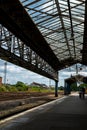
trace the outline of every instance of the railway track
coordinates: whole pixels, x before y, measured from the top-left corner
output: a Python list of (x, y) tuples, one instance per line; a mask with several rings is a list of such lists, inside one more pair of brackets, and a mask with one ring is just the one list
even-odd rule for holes
[(24, 99), (32, 97), (39, 97), (40, 95), (40, 97), (44, 96), (48, 96), (52, 94), (53, 95), (55, 94), (53, 92), (49, 93), (51, 92), (47, 93), (33, 92), (0, 92), (0, 101), (14, 100), (19, 99)]
[[(2, 92), (4, 93), (0, 93), (0, 119), (3, 119), (16, 114), (21, 112), (32, 108), (48, 102), (56, 99), (56, 97), (55, 98), (54, 93), (40, 93), (34, 92), (36, 93), (24, 92)], [(59, 96), (57, 98), (59, 98), (63, 96), (64, 95), (63, 93), (59, 93)]]

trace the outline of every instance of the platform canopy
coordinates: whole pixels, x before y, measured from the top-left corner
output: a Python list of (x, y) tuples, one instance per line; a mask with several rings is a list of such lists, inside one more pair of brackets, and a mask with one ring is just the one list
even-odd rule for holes
[[(57, 69), (59, 70), (66, 67), (71, 65), (75, 63), (82, 63), (86, 64), (86, 58), (83, 57), (85, 57), (87, 52), (83, 54), (85, 47), (87, 40), (86, 42), (86, 37), (83, 36), (87, 34), (86, 33), (84, 34), (84, 28), (86, 31), (86, 27), (87, 21), (84, 25), (85, 18), (87, 14), (86, 10), (85, 10), (87, 2), (86, 0), (20, 0), (20, 1), (32, 19), (37, 27), (38, 28), (48, 44), (58, 59), (61, 64), (62, 65), (59, 65)], [(86, 48), (87, 50), (87, 47)]]
[(87, 76), (79, 75), (80, 74), (72, 76), (69, 78), (65, 79), (65, 82), (70, 83), (70, 84), (76, 82), (82, 82), (87, 83)]
[(55, 70), (58, 71), (62, 69), (70, 66), (74, 64), (79, 63), (86, 65), (87, 65), (87, 28), (87, 0), (12, 0), (14, 1), (8, 0), (0, 0), (0, 13), (1, 24), (5, 25), (8, 29), (24, 42), (42, 58)]
[(85, 76), (77, 74), (77, 75), (72, 76), (69, 78), (65, 79), (64, 92), (64, 94), (70, 94), (71, 92), (71, 87), (74, 83), (74, 87), (78, 86), (77, 85), (78, 82), (79, 84), (78, 89), (79, 91), (80, 84), (84, 83), (87, 84), (87, 76)]

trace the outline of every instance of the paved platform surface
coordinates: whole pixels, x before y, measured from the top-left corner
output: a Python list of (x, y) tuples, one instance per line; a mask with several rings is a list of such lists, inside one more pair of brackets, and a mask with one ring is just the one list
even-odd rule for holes
[(0, 130), (86, 130), (87, 128), (87, 97), (84, 98), (86, 99), (79, 99), (79, 98), (78, 94), (74, 94), (72, 95), (67, 97), (67, 96), (61, 99), (57, 99), (56, 101), (52, 101), (52, 103), (48, 103), (47, 105), (43, 105), (40, 107), (35, 108), (30, 111), (29, 111), (25, 113), (21, 116), (17, 117), (2, 124), (0, 124)]

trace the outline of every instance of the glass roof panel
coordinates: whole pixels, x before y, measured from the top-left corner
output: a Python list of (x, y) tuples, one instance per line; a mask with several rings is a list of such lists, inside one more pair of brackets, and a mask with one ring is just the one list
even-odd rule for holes
[(80, 53), (82, 49), (83, 42), (84, 24), (85, 5), (85, 0), (20, 0), (20, 1), (36, 25), (47, 42), (47, 43), (53, 51), (54, 53), (60, 61), (65, 60), (63, 59), (73, 58), (78, 61), (80, 62), (82, 59), (82, 54)]

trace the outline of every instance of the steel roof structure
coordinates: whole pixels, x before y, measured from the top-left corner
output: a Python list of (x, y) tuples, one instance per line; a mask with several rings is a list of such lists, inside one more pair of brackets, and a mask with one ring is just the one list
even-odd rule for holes
[(20, 1), (32, 19), (37, 27), (40, 31), (43, 36), (57, 58), (58, 58), (59, 62), (63, 64), (63, 66), (57, 66), (58, 68), (56, 69), (62, 69), (62, 67), (68, 66), (74, 63), (82, 63), (82, 54), (81, 52), (83, 48), (84, 26), (84, 20), (86, 15), (85, 12), (85, 1), (87, 4), (87, 1), (83, 0), (20, 0)]
[[(48, 69), (50, 67), (48, 65), (50, 65), (52, 71), (53, 69), (57, 75), (57, 71), (72, 65), (76, 63), (80, 63), (86, 65), (87, 65), (86, 52), (87, 54), (87, 30), (86, 32), (87, 24), (87, 0), (11, 0), (0, 0), (0, 21), (1, 25), (2, 25), (8, 29), (8, 31), (13, 32), (10, 36), (13, 34), (22, 41), (25, 45), (31, 49), (45, 61), (45, 65), (49, 64), (47, 65)], [(29, 70), (32, 70), (36, 72), (46, 76), (50, 78), (55, 79), (53, 75), (51, 77), (47, 75), (42, 73), (38, 70), (32, 68)], [(3, 45), (4, 49), (8, 46), (4, 46), (6, 43), (7, 45), (6, 40), (7, 36), (6, 35), (5, 41)], [(23, 54), (20, 53), (20, 57), (24, 58), (23, 57), (24, 52), (22, 51)], [(4, 35), (4, 31), (1, 31), (1, 36), (2, 34)], [(22, 65), (18, 64), (19, 65), (24, 67), (22, 61)], [(5, 36), (7, 31), (5, 28)], [(3, 35), (1, 41), (2, 42), (4, 36)], [(13, 59), (12, 57), (12, 59), (7, 61), (12, 61)], [(16, 42), (14, 45), (17, 44), (17, 39)], [(1, 50), (3, 54), (3, 49), (1, 49)], [(38, 63), (42, 61), (40, 59)], [(21, 45), (23, 49), (22, 42), (21, 44)], [(9, 54), (8, 54), (9, 57), (11, 55)], [(25, 66), (25, 68), (29, 68), (27, 67)], [(15, 63), (15, 61), (12, 62)], [(18, 44), (19, 46), (19, 41)], [(10, 43), (9, 44), (11, 47)], [(16, 49), (17, 50), (17, 46)], [(7, 55), (7, 51), (6, 54)]]

